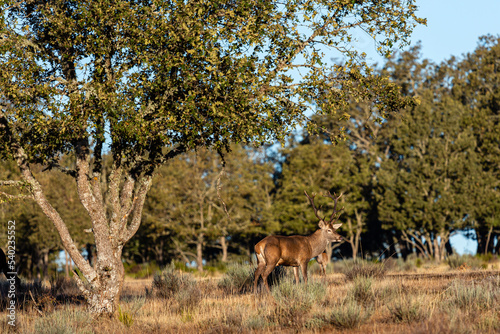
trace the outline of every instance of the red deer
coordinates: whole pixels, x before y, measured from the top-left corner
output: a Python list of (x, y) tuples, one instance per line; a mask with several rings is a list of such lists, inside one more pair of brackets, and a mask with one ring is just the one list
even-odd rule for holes
[(326, 269), (328, 262), (327, 252), (323, 252), (316, 257), (317, 262), (320, 266), (321, 272), (323, 276), (326, 276)]
[(334, 209), (329, 221), (327, 221), (319, 216), (318, 211), (314, 203), (314, 193), (311, 198), (305, 190), (304, 192), (309, 200), (316, 216), (319, 220), (319, 229), (309, 236), (301, 236), (297, 235), (289, 236), (268, 236), (255, 245), (255, 250), (257, 257), (258, 265), (255, 272), (254, 283), (254, 291), (257, 291), (259, 277), (262, 277), (264, 284), (269, 292), (269, 287), (267, 283), (267, 278), (276, 266), (293, 266), (296, 283), (299, 284), (299, 274), (298, 267), (300, 267), (305, 282), (307, 283), (307, 267), (309, 260), (322, 254), (329, 242), (340, 242), (343, 238), (335, 231), (343, 224), (332, 224), (338, 219), (343, 208), (337, 211), (337, 201), (343, 195), (341, 194), (337, 197), (332, 196), (329, 191), (325, 197), (331, 197), (334, 201)]

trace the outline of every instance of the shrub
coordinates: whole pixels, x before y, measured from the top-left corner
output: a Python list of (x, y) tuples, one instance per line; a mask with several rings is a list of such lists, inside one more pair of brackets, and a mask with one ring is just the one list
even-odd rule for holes
[(354, 279), (354, 285), (350, 293), (357, 302), (362, 304), (367, 305), (375, 301), (375, 297), (374, 292), (372, 288), (372, 279), (368, 277), (359, 276)]
[(169, 298), (173, 296), (180, 291), (190, 288), (195, 285), (195, 281), (190, 275), (177, 271), (173, 265), (171, 265), (158, 274), (155, 274), (153, 278), (152, 289), (153, 293), (157, 296), (163, 298)]
[(487, 281), (482, 284), (479, 284), (475, 282), (470, 282), (459, 280), (454, 280), (446, 290), (450, 305), (457, 306), (463, 310), (469, 311), (494, 308), (497, 304), (499, 293), (498, 288), (495, 288), (494, 283)]
[(54, 334), (93, 333), (90, 324), (90, 319), (87, 312), (73, 309), (63, 309), (50, 313), (46, 316), (40, 317), (35, 320), (34, 327), (34, 332), (41, 334)]
[(177, 303), (178, 311), (185, 312), (193, 309), (200, 303), (202, 299), (202, 295), (198, 288), (194, 285), (190, 285), (185, 288), (180, 290), (174, 295), (174, 299)]
[(371, 307), (369, 308), (365, 308), (357, 303), (354, 299), (348, 297), (339, 305), (333, 307), (332, 311), (325, 314), (323, 320), (328, 323), (333, 325), (341, 329), (350, 329), (357, 328), (369, 319), (373, 311)]
[(253, 283), (254, 275), (255, 268), (251, 265), (239, 264), (234, 264), (227, 267), (225, 274), (219, 282), (218, 286), (228, 293), (241, 293), (251, 291)]
[(383, 263), (377, 262), (375, 263), (362, 260), (353, 261), (343, 269), (342, 273), (344, 273), (347, 279), (352, 280), (358, 277), (373, 278), (380, 278), (384, 276), (386, 272), (386, 269)]
[(480, 258), (472, 256), (467, 254), (463, 255), (454, 254), (450, 256), (449, 256), (446, 261), (448, 265), (449, 265), (451, 269), (458, 269), (462, 268), (467, 269), (478, 269), (482, 267), (482, 261)]
[(394, 321), (399, 322), (409, 323), (416, 322), (420, 321), (426, 318), (426, 313), (424, 310), (422, 302), (420, 300), (416, 300), (410, 297), (403, 296), (391, 304), (387, 306), (389, 310)]
[(251, 329), (249, 330), (261, 331), (264, 329), (272, 326), (272, 323), (270, 322), (264, 317), (260, 315), (255, 315), (247, 318), (245, 322), (243, 324), (244, 328)]
[(295, 284), (289, 277), (278, 284), (272, 291), (272, 295), (278, 305), (271, 316), (271, 320), (277, 322), (282, 325), (296, 326), (301, 324), (305, 317), (309, 312), (313, 304), (323, 303), (326, 298), (326, 287), (324, 284), (315, 282), (309, 282), (309, 284)]

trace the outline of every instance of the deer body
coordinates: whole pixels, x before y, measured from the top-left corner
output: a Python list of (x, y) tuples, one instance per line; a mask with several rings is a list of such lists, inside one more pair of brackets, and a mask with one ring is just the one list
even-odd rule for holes
[(255, 252), (257, 256), (258, 265), (255, 273), (254, 282), (254, 291), (257, 291), (258, 280), (261, 276), (268, 291), (269, 287), (267, 283), (267, 278), (276, 266), (282, 265), (294, 267), (294, 272), (296, 283), (299, 284), (299, 275), (298, 270), (300, 266), (305, 283), (307, 283), (307, 267), (308, 263), (312, 258), (317, 257), (324, 252), (328, 242), (337, 242), (343, 239), (336, 231), (342, 224), (332, 224), (336, 213), (336, 204), (338, 198), (334, 198), (335, 202), (334, 214), (328, 222), (318, 216), (313, 200), (314, 196), (311, 198), (306, 194), (314, 209), (316, 215), (320, 220), (318, 225), (319, 229), (309, 236), (301, 236), (297, 235), (289, 236), (268, 236), (255, 245)]

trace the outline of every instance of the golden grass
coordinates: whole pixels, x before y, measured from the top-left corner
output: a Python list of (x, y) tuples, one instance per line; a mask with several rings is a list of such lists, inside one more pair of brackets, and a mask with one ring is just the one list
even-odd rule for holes
[[(310, 304), (302, 294), (317, 293), (306, 289), (302, 283), (289, 301), (280, 300), (277, 294), (258, 293), (229, 294), (218, 286), (219, 278), (197, 279), (196, 284), (203, 298), (195, 305), (188, 308), (179, 307), (179, 302), (174, 298), (159, 298), (151, 291), (152, 279), (126, 280), (120, 304), (120, 316), (114, 319), (91, 319), (85, 310), (84, 305), (78, 305), (73, 302), (58, 302), (55, 307), (41, 308), (26, 300), (24, 309), (17, 311), (17, 333), (26, 333), (240, 333), (426, 333), (496, 333), (500, 331), (500, 272), (489, 270), (447, 271), (437, 267), (410, 273), (388, 272), (384, 278), (369, 278), (364, 282), (347, 280), (343, 274), (330, 274), (325, 278), (311, 274), (310, 284), (318, 284), (326, 293), (322, 296), (314, 295), (316, 300)], [(0, 333), (8, 332), (6, 313), (0, 311)], [(292, 307), (300, 304), (297, 298), (301, 298), (302, 308)], [(467, 305), (463, 306), (463, 298), (467, 299)], [(470, 285), (475, 287), (471, 293)], [(293, 285), (287, 289), (296, 289)]]

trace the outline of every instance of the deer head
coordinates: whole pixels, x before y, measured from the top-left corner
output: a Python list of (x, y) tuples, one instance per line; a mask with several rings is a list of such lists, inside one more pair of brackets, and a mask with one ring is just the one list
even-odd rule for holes
[(307, 197), (308, 198), (316, 216), (319, 220), (318, 225), (325, 237), (329, 242), (340, 242), (343, 238), (335, 231), (343, 224), (334, 224), (340, 216), (341, 212), (344, 208), (343, 207), (339, 210), (337, 210), (337, 205), (338, 199), (344, 194), (342, 193), (336, 197), (336, 194), (332, 195), (329, 191), (325, 197), (328, 197), (334, 200), (334, 207), (333, 212), (329, 220), (327, 222), (326, 217), (319, 217), (318, 210), (314, 204), (314, 200), (315, 194), (310, 197), (304, 189), (304, 192)]

